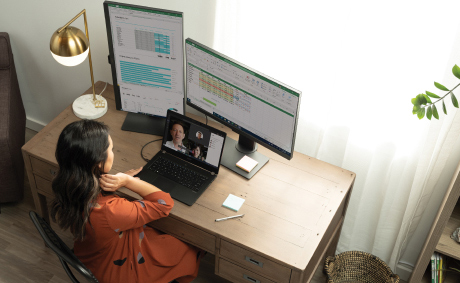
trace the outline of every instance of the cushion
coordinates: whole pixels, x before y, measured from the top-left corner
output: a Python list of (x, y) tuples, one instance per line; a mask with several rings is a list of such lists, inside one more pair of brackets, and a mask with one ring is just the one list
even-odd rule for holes
[(2, 52), (0, 52), (0, 69), (9, 69), (10, 65), (10, 57), (11, 51), (9, 48), (9, 38), (7, 33), (1, 32), (0, 33), (0, 50), (2, 50)]

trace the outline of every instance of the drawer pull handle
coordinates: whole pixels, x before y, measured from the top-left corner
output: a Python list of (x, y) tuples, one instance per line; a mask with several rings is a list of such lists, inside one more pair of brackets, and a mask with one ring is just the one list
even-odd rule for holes
[(244, 274), (243, 276), (244, 278), (245, 279), (251, 282), (258, 283), (260, 283), (260, 281), (256, 279), (250, 277)]
[(52, 169), (49, 170), (51, 175), (54, 176), (56, 175), (56, 171)]
[(253, 259), (247, 256), (245, 256), (245, 260), (260, 267), (263, 267), (263, 263)]

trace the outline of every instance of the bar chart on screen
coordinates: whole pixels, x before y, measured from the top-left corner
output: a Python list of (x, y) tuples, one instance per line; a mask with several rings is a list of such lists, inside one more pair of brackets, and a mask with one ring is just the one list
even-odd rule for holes
[(171, 89), (172, 75), (171, 69), (143, 64), (130, 62), (126, 61), (120, 61), (121, 78), (123, 82), (154, 87), (159, 87), (164, 88)]

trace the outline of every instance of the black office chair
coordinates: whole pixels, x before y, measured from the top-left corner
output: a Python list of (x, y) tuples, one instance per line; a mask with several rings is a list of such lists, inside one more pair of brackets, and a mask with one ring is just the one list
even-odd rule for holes
[(53, 230), (47, 222), (34, 211), (30, 211), (29, 214), (35, 226), (44, 240), (47, 246), (51, 248), (55, 252), (59, 259), (64, 269), (69, 277), (73, 283), (80, 283), (73, 274), (71, 270), (68, 265), (69, 264), (76, 270), (80, 273), (90, 282), (98, 283), (99, 282), (89, 269), (80, 261), (63, 241), (59, 237)]

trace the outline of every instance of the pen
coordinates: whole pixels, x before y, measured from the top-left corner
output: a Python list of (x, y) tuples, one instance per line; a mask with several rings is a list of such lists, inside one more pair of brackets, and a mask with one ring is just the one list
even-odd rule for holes
[(217, 222), (226, 220), (234, 218), (243, 217), (244, 215), (243, 213), (242, 215), (238, 215), (222, 218), (214, 220)]

